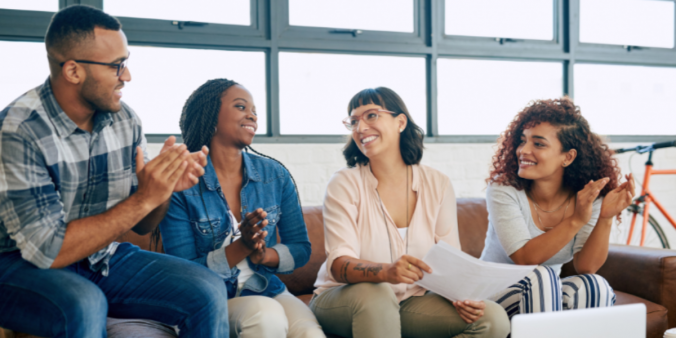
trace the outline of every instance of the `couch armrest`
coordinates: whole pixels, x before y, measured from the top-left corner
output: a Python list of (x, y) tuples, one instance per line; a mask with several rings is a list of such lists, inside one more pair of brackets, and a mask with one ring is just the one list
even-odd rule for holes
[[(676, 327), (676, 250), (656, 249), (622, 245), (610, 245), (608, 259), (597, 273), (605, 278), (614, 289), (628, 293), (661, 305), (668, 309), (668, 317), (669, 327)], [(569, 265), (567, 270), (571, 270)]]

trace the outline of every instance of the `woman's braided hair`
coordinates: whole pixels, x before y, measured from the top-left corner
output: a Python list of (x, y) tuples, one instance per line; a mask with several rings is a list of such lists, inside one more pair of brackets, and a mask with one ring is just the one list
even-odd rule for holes
[[(179, 123), (184, 143), (190, 152), (199, 151), (205, 145), (209, 146), (216, 131), (221, 104), (221, 97), (227, 89), (239, 83), (226, 79), (214, 79), (208, 81), (195, 90), (187, 100), (183, 108)], [(245, 151), (251, 151), (257, 155), (275, 161), (287, 171), (294, 185), (301, 210), (302, 206), (296, 182), (288, 169), (278, 160), (255, 150), (250, 146), (246, 146)], [(159, 227), (156, 227), (151, 236), (151, 250), (153, 242), (156, 249), (159, 243), (160, 237)]]

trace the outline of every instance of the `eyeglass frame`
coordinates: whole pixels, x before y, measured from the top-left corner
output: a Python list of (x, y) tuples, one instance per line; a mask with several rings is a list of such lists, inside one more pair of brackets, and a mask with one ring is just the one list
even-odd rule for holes
[[(366, 111), (359, 115), (359, 118), (353, 120), (359, 121), (363, 121), (369, 125), (371, 125), (376, 122), (380, 116), (380, 114), (375, 114), (378, 116), (374, 121), (370, 123), (363, 119), (365, 114), (372, 111), (376, 111), (379, 113), (387, 113), (393, 116), (398, 116), (400, 113), (393, 112), (388, 110), (382, 109), (373, 108)], [(343, 125), (350, 131), (352, 132), (356, 126), (356, 125), (352, 126), (350, 122), (352, 123), (354, 115), (353, 117), (352, 115), (347, 117), (342, 120)]]
[[(119, 77), (127, 68), (127, 64), (129, 59), (130, 53), (129, 54), (126, 59), (125, 59), (118, 63), (108, 63), (98, 62), (86, 60), (72, 60), (77, 63), (83, 63), (90, 64), (103, 65), (113, 67), (117, 67), (117, 69), (116, 76)], [(62, 62), (58, 65), (62, 68), (63, 66), (66, 62), (71, 61), (71, 60), (68, 60), (68, 61)]]

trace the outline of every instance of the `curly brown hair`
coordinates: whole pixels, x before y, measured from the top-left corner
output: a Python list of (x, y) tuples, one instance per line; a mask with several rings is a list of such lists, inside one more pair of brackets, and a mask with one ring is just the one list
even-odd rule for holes
[(487, 182), (511, 186), (519, 190), (529, 189), (532, 181), (518, 176), (518, 157), (516, 152), (521, 142), (521, 137), (524, 130), (545, 122), (559, 128), (557, 135), (562, 145), (562, 151), (566, 152), (572, 149), (576, 149), (578, 157), (564, 170), (563, 185), (569, 187), (575, 192), (579, 191), (591, 180), (597, 180), (608, 176), (610, 180), (599, 194), (604, 196), (613, 189), (617, 188), (620, 177), (620, 170), (616, 160), (611, 157), (613, 153), (599, 135), (592, 132), (588, 122), (581, 114), (580, 110), (569, 97), (564, 97), (559, 99), (541, 100), (533, 101), (518, 114), (508, 126), (507, 130), (500, 135), (498, 150), (492, 159), (493, 168)]

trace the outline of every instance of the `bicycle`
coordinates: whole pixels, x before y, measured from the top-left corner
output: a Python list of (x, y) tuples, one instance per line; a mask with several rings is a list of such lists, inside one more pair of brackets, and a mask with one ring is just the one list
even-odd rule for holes
[[(653, 169), (652, 157), (655, 150), (670, 147), (676, 147), (676, 139), (675, 141), (661, 142), (646, 146), (638, 146), (631, 148), (616, 149), (613, 153), (617, 154), (635, 151), (638, 154), (649, 153), (648, 159), (645, 163), (645, 170), (641, 193), (627, 210), (631, 217), (631, 222), (629, 227), (629, 231), (626, 243), (627, 245), (631, 244), (635, 226), (637, 219), (640, 219), (641, 229), (640, 246), (646, 246), (646, 238), (649, 246), (665, 248), (669, 249), (670, 245), (662, 228), (657, 222), (649, 213), (650, 205), (654, 204), (671, 225), (676, 229), (676, 221), (666, 210), (659, 201), (652, 193), (649, 187), (651, 175), (676, 175), (676, 169), (667, 169), (659, 170)], [(648, 224), (650, 227), (654, 232), (648, 232)]]

